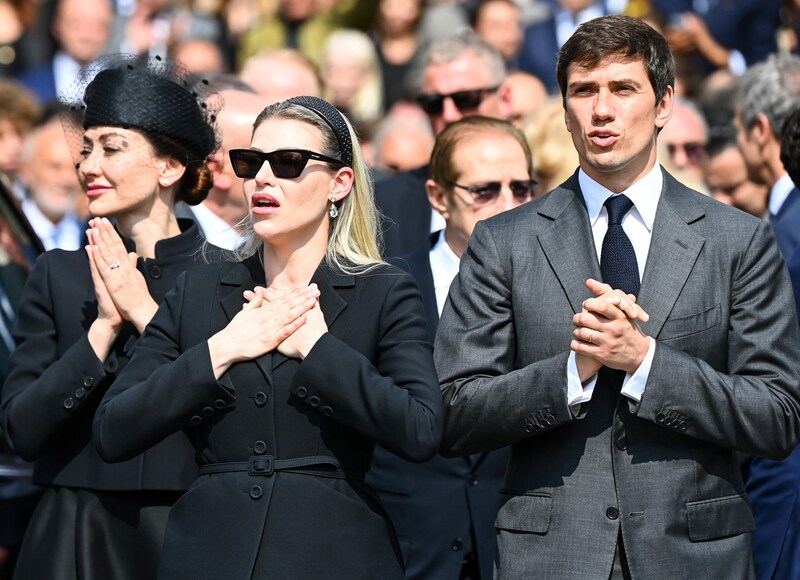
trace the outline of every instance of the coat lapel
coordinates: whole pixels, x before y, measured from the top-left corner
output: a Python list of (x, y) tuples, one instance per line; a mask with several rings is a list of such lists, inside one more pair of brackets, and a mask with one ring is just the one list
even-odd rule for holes
[(585, 284), (587, 278), (602, 279), (588, 216), (579, 187), (576, 173), (564, 184), (552, 192), (538, 212), (542, 217), (552, 220), (552, 225), (537, 235), (539, 243), (568, 298), (574, 312), (581, 312), (583, 301), (592, 295)]
[[(231, 264), (230, 268), (226, 270), (221, 278), (221, 305), (229, 322), (241, 310), (244, 302), (243, 294), (244, 290), (252, 290), (257, 285), (266, 285), (263, 267), (260, 260), (257, 256), (253, 256), (237, 264)], [(269, 385), (273, 386), (272, 367), (272, 353), (270, 352), (259, 357), (254, 361), (265, 377)]]
[(690, 190), (680, 184), (672, 177), (664, 171), (664, 185), (662, 195), (658, 205), (648, 256), (638, 300), (639, 304), (650, 314), (650, 320), (641, 327), (650, 336), (657, 337), (680, 294), (704, 244), (705, 238), (694, 231), (690, 224), (704, 217), (705, 213), (702, 207), (696, 203)]

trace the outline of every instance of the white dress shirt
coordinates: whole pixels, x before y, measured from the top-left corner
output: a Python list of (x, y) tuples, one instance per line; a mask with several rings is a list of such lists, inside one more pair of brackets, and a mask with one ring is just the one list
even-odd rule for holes
[(234, 250), (244, 241), (244, 237), (231, 226), (207, 207), (203, 202), (193, 206), (188, 206), (209, 243), (218, 247), (229, 250)]
[(788, 174), (785, 172), (773, 186), (770, 192), (768, 200), (768, 207), (770, 215), (777, 215), (780, 211), (784, 203), (795, 186)]
[[(657, 206), (660, 198), (663, 185), (663, 177), (661, 167), (658, 163), (640, 180), (623, 192), (633, 203), (631, 210), (624, 216), (621, 224), (635, 251), (640, 280), (642, 279), (648, 255)], [(616, 195), (592, 179), (580, 169), (578, 179), (584, 197), (591, 226), (597, 258), (599, 262), (604, 237), (608, 228), (608, 214), (604, 204), (607, 198)], [(655, 351), (655, 341), (651, 336), (647, 355), (634, 374), (626, 373), (621, 390), (622, 394), (638, 402), (643, 395)], [(574, 352), (570, 352), (567, 372), (568, 378), (568, 401), (571, 406), (590, 401), (596, 382), (596, 375), (584, 385), (580, 381)]]
[(445, 241), (444, 230), (440, 230), (438, 239), (430, 250), (429, 257), (433, 279), (438, 312), (440, 317), (447, 298), (452, 281), (458, 273), (460, 260)]
[(57, 248), (65, 250), (77, 250), (81, 248), (83, 237), (83, 232), (86, 228), (86, 224), (82, 223), (76, 215), (71, 213), (65, 215), (56, 225), (46, 216), (42, 212), (32, 199), (24, 199), (21, 205), (23, 212), (34, 231), (41, 241), (46, 251)]

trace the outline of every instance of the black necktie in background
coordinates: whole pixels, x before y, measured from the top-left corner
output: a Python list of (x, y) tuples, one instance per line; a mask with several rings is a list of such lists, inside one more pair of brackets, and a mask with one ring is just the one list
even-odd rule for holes
[(633, 206), (632, 201), (624, 195), (608, 197), (604, 204), (608, 212), (608, 228), (602, 244), (600, 265), (603, 281), (615, 289), (619, 289), (628, 294), (638, 295), (640, 284), (637, 261), (633, 245), (623, 229), (621, 223), (624, 216)]

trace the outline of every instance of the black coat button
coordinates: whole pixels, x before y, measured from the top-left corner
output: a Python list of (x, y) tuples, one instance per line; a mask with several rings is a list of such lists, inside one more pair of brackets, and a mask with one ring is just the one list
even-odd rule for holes
[(212, 416), (214, 412), (213, 408), (208, 406), (207, 406), (202, 409), (202, 415), (207, 418)]
[(260, 391), (254, 394), (254, 404), (259, 407), (263, 407), (267, 401), (267, 394), (262, 391)]
[(307, 390), (305, 387), (301, 386), (299, 387), (298, 387), (296, 391), (296, 395), (300, 398), (305, 398), (307, 395)]
[(473, 476), (469, 480), (469, 484), (472, 486), (477, 486), (478, 484), (479, 483), (477, 478)]
[(202, 421), (202, 419), (199, 415), (195, 415), (190, 418), (190, 423), (195, 426), (199, 425)]
[(321, 409), (321, 413), (325, 416), (328, 417), (332, 417), (334, 413), (333, 408), (329, 406), (325, 406)]
[(85, 396), (86, 390), (82, 387), (78, 387), (75, 392), (74, 395), (76, 399), (81, 399)]
[(685, 431), (687, 428), (687, 422), (685, 421), (681, 421), (678, 426), (678, 429), (682, 431)]
[(263, 441), (259, 440), (254, 443), (253, 450), (256, 454), (261, 455), (266, 453), (267, 447), (266, 443)]
[(317, 407), (319, 406), (321, 401), (319, 397), (315, 395), (314, 395), (310, 397), (309, 396), (308, 403), (313, 407)]
[(226, 406), (226, 402), (222, 399), (217, 399), (214, 401), (214, 405), (216, 409), (222, 409)]
[(83, 384), (86, 389), (90, 389), (93, 385), (94, 380), (92, 376), (88, 376), (84, 378), (83, 383)]
[(452, 541), (451, 546), (451, 550), (454, 551), (458, 551), (462, 550), (463, 546), (463, 541), (461, 538), (457, 538)]
[(619, 450), (626, 450), (628, 446), (628, 441), (626, 437), (622, 436), (617, 439), (616, 445)]
[(673, 423), (673, 419), (671, 417), (667, 417), (663, 422), (664, 425), (670, 427), (671, 427)]
[(662, 413), (658, 413), (656, 417), (656, 422), (661, 423), (663, 423), (665, 418), (665, 415)]
[(527, 421), (525, 423), (525, 431), (529, 433), (533, 431), (533, 424)]
[(249, 494), (252, 499), (257, 500), (261, 498), (263, 494), (263, 490), (261, 486), (257, 485), (253, 485), (250, 489)]
[(154, 279), (160, 279), (162, 274), (159, 266), (154, 264), (150, 268), (149, 273), (150, 271), (150, 276)]
[(615, 507), (609, 507), (606, 511), (606, 517), (611, 520), (616, 520), (619, 516), (619, 512), (617, 508)]
[(68, 409), (72, 409), (74, 406), (74, 401), (72, 397), (66, 397), (64, 400), (63, 404), (64, 408)]

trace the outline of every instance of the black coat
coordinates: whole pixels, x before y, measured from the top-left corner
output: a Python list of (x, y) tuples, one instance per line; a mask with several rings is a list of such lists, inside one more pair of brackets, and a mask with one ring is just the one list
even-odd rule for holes
[[(24, 459), (35, 461), (34, 481), (38, 484), (111, 491), (134, 490), (185, 491), (196, 475), (197, 467), (188, 455), (193, 448), (185, 434), (177, 433), (133, 460), (110, 466), (100, 459), (90, 441), (94, 413), (103, 394), (127, 362), (138, 335), (132, 324), (126, 322), (106, 362), (98, 360), (88, 341), (87, 332), (97, 315), (97, 304), (87, 255), (83, 249), (77, 251), (54, 250), (41, 255), (27, 281), (19, 308), (14, 334), (17, 346), (10, 359), (9, 375), (2, 389), (2, 415), (4, 431), (15, 451)], [(139, 268), (146, 280), (150, 294), (159, 304), (179, 274), (202, 260), (199, 251), (202, 239), (194, 222), (182, 222), (183, 234), (156, 243), (156, 259), (139, 261)], [(133, 249), (132, 241), (126, 240), (129, 250)]]
[[(203, 474), (171, 510), (159, 577), (171, 579), (263, 578), (348, 579), (402, 578), (400, 559), (393, 533), (372, 491), (363, 482), (375, 441), (412, 460), (423, 461), (435, 454), (441, 437), (442, 405), (418, 290), (411, 276), (386, 266), (360, 276), (341, 275), (322, 265), (311, 280), (320, 286), (320, 305), (329, 329), (302, 362), (273, 352), (232, 366), (218, 381), (214, 378), (206, 339), (225, 327), (242, 307), (242, 292), (264, 282), (264, 273), (258, 257), (243, 262), (209, 266), (188, 272), (166, 299), (139, 344), (129, 365), (106, 395), (95, 421), (95, 440), (107, 460), (125, 460), (181, 429), (191, 430)], [(290, 470), (284, 461), (296, 458), (304, 464)]]

